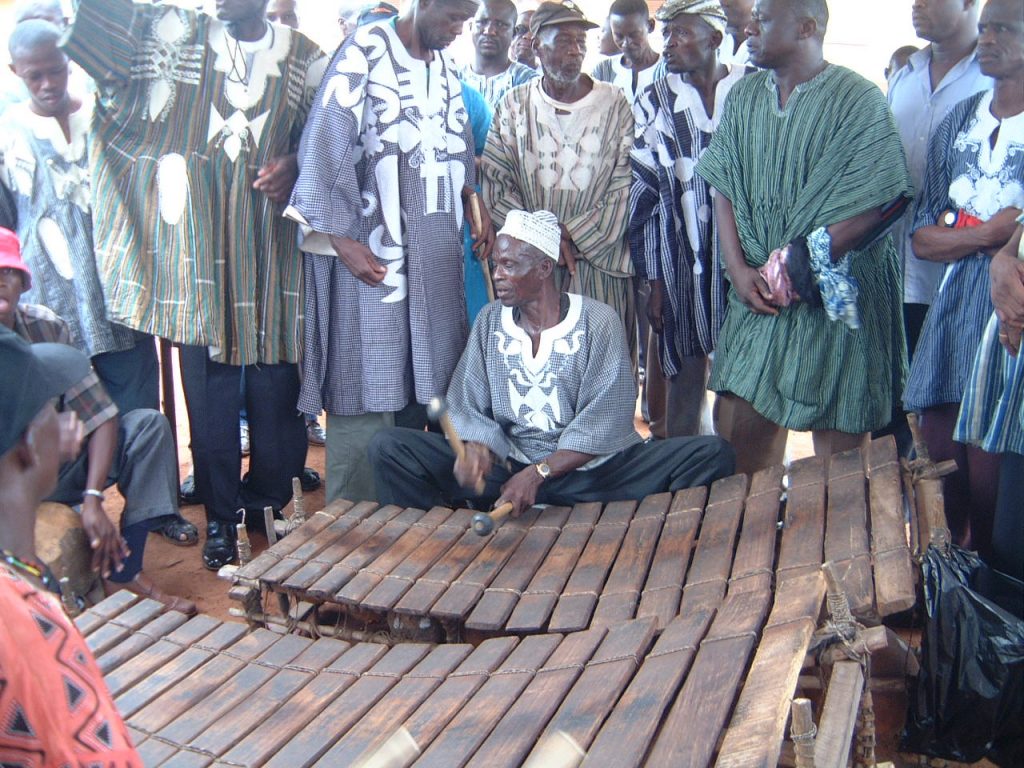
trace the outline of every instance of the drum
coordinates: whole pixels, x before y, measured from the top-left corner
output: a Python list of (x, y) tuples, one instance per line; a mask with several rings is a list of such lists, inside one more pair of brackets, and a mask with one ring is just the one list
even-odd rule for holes
[(53, 574), (62, 584), (62, 589), (65, 593), (65, 606), (77, 604), (81, 608), (99, 601), (103, 598), (102, 584), (98, 574), (91, 569), (92, 550), (78, 514), (69, 507), (58, 503), (44, 502), (36, 509), (36, 524), (35, 528), (36, 554), (51, 570)]

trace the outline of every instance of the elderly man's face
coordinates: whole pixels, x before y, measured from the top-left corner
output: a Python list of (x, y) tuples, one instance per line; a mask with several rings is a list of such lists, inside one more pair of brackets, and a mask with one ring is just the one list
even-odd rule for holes
[(554, 261), (538, 254), (534, 248), (520, 240), (503, 234), (498, 236), (492, 258), (494, 262), (493, 281), (495, 296), (505, 306), (519, 306), (539, 296), (543, 286), (552, 273)]
[(664, 23), (662, 30), (664, 40), (663, 53), (667, 70), (673, 73), (688, 73), (702, 69), (715, 57), (717, 45), (721, 40), (721, 35), (716, 34), (714, 29), (700, 16), (692, 14), (680, 14)]
[(275, 22), (296, 29), (298, 28), (299, 24), (296, 5), (296, 0), (271, 0), (267, 8), (267, 17), (269, 21)]
[(587, 28), (582, 24), (573, 22), (548, 26), (538, 31), (535, 41), (535, 47), (545, 76), (553, 80), (566, 84), (575, 82), (580, 76), (587, 47)]

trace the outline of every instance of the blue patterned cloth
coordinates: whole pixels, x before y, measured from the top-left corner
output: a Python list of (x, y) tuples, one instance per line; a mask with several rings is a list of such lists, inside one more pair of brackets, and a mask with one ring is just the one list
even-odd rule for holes
[[(468, 322), (471, 327), (476, 317), (489, 300), (484, 272), (485, 267), (476, 256), (472, 248), (472, 238), (468, 221), (464, 227), (464, 252), (465, 256), (464, 273)], [(493, 116), (493, 110), (478, 90), (463, 81), (463, 97), (473, 135), (475, 156), (479, 158), (483, 152)], [(478, 183), (476, 191), (480, 191)]]
[(850, 328), (855, 330), (861, 327), (857, 307), (859, 288), (858, 280), (850, 273), (851, 254), (847, 254), (835, 264), (831, 259), (831, 237), (826, 228), (822, 227), (809, 234), (807, 241), (811, 268), (821, 293), (823, 305), (829, 320), (841, 320)]

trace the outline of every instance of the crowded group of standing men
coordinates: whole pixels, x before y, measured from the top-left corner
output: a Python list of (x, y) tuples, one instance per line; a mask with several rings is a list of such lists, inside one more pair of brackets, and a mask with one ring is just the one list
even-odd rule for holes
[[(593, 23), (569, 0), (519, 13), (511, 0), (413, 0), (402, 13), (389, 6), (342, 9), (347, 34), (332, 58), (294, 29), (294, 3), (218, 0), (215, 17), (167, 3), (81, 0), (66, 33), (44, 16), (27, 14), (10, 39), (13, 71), (27, 84), (30, 100), (7, 108), (0, 158), (0, 224), (18, 233), (23, 261), (7, 245), (0, 268), (0, 321), (30, 341), (54, 340), (59, 331), (91, 356), (110, 427), (90, 434), (84, 465), (61, 499), (81, 504), (104, 570), (153, 593), (140, 571), (145, 532), (156, 530), (187, 544), (197, 535), (177, 513), (169, 453), (145, 457), (159, 472), (131, 473), (132, 414), (157, 408), (154, 336), (178, 343), (198, 495), (207, 512), (203, 562), (214, 569), (234, 559), (237, 510), (282, 509), (306, 457), (305, 414), (327, 413), (327, 496), (417, 505), (558, 502), (671, 490), (782, 462), (788, 430), (810, 431), (819, 456), (860, 446), (873, 431), (899, 427), (901, 407), (920, 412), (933, 457), (960, 461), (948, 491), (955, 533), (1009, 570), (1020, 570), (1024, 384), (1016, 355), (1024, 313), (1019, 217), (1024, 203), (1024, 10), (1022, 0), (913, 1), (914, 28), (930, 44), (891, 74), (889, 94), (822, 56), (829, 11), (824, 0), (668, 0), (658, 9), (663, 51), (650, 45), (655, 23), (644, 0), (614, 0), (605, 23), (617, 50), (589, 75), (582, 70)], [(102, 525), (102, 491), (120, 470), (145, 489), (122, 488), (129, 503), (143, 495), (135, 533)], [(425, 403), (448, 394), (451, 419), (468, 444), (460, 460), (427, 426)], [(640, 361), (653, 443), (641, 445), (631, 425)], [(444, 52), (471, 19), (474, 57), (460, 67)], [(253, 439), (249, 475), (242, 479), (237, 414), (244, 405)], [(91, 93), (68, 93), (68, 58), (91, 78)], [(707, 390), (715, 392), (714, 437), (699, 438)], [(34, 313), (54, 326), (46, 339), (26, 330)], [(169, 445), (167, 426), (145, 445)], [(490, 276), (498, 303), (484, 299)]]

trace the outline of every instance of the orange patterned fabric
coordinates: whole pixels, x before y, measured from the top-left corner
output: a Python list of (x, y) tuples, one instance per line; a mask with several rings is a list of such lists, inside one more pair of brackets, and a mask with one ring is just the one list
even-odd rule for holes
[(25, 581), (5, 566), (0, 566), (0, 694), (0, 764), (31, 768), (53, 768), (99, 766), (106, 768), (142, 768), (143, 763), (132, 745), (126, 728), (112, 701), (101, 674), (82, 636), (65, 615), (56, 599)]

